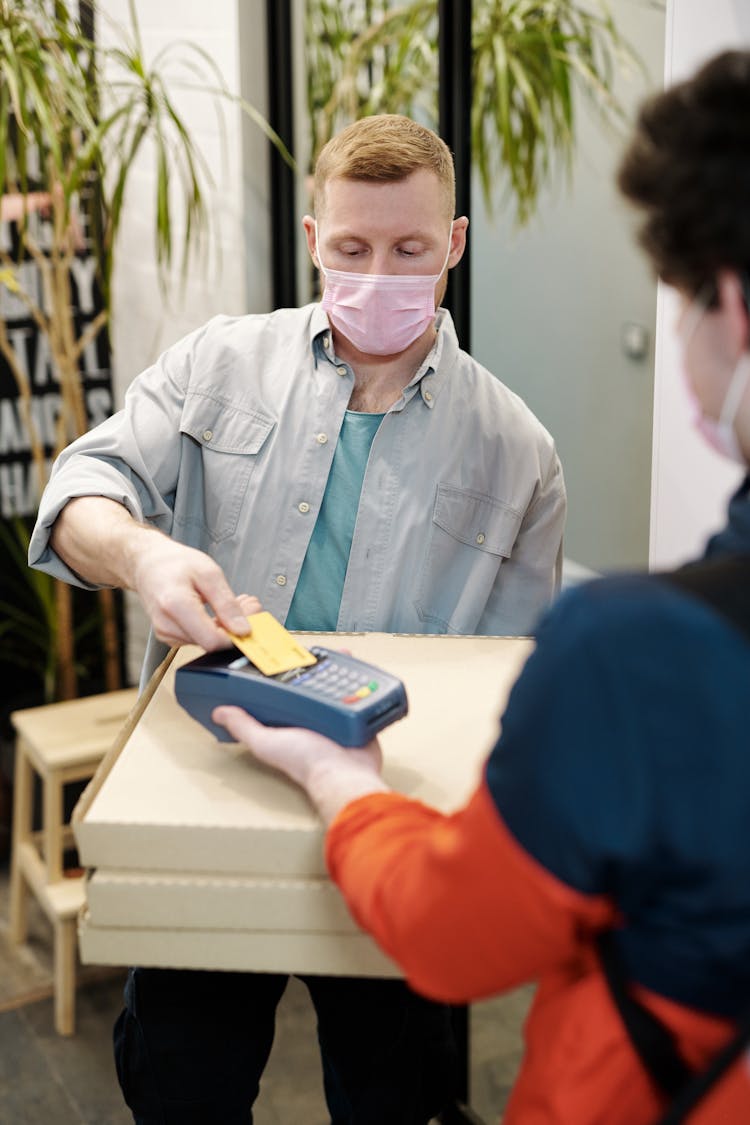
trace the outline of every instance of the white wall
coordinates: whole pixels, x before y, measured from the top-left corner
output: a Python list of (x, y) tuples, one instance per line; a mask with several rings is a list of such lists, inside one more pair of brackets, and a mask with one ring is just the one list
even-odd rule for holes
[[(267, 143), (262, 133), (230, 102), (221, 111), (222, 126), (211, 98), (194, 91), (177, 92), (176, 100), (191, 133), (207, 160), (214, 183), (207, 196), (212, 228), (212, 245), (203, 259), (195, 260), (182, 289), (176, 273), (166, 295), (159, 288), (153, 247), (154, 171), (146, 156), (140, 161), (127, 192), (113, 278), (113, 359), (116, 405), (120, 405), (127, 386), (164, 348), (217, 313), (237, 314), (270, 309), (270, 293)], [(263, 114), (267, 111), (265, 0), (159, 0), (135, 0), (147, 62), (165, 45), (186, 40), (196, 43), (217, 62), (229, 90), (254, 104)], [(145, 618), (135, 598), (127, 599), (129, 676), (137, 680), (147, 630)], [(128, 0), (100, 0), (97, 34), (102, 43), (117, 39), (117, 25), (128, 27)], [(185, 70), (175, 66), (174, 74), (185, 77)]]
[[(648, 555), (656, 288), (644, 258), (633, 243), (628, 212), (613, 183), (625, 136), (602, 128), (584, 100), (577, 99), (579, 135), (570, 188), (564, 180), (543, 193), (538, 214), (527, 228), (518, 232), (500, 204), (494, 219), (485, 214), (479, 184), (474, 183), (472, 213), (472, 340), (474, 354), (524, 399), (555, 437), (561, 457), (570, 496), (565, 555), (596, 570), (647, 565)], [(620, 76), (616, 90), (633, 112), (645, 93), (662, 85), (664, 12), (639, 0), (614, 0), (611, 6), (617, 26), (638, 51), (648, 71), (647, 79), (636, 73)], [(625, 355), (622, 337), (628, 323), (642, 327), (648, 339), (645, 357), (640, 362)]]
[[(727, 499), (739, 482), (741, 471), (708, 449), (689, 424), (690, 413), (679, 370), (679, 360), (672, 330), (676, 314), (676, 295), (661, 285), (658, 298), (656, 371), (654, 411), (653, 477), (650, 563), (655, 568), (672, 566), (700, 552), (708, 535), (722, 524)], [(665, 52), (665, 83), (688, 77), (705, 60), (724, 48), (750, 45), (750, 4), (743, 0), (668, 0)]]
[[(175, 89), (176, 101), (210, 168), (214, 187), (207, 193), (213, 240), (208, 255), (194, 261), (182, 293), (176, 272), (167, 297), (159, 289), (153, 255), (154, 168), (145, 154), (129, 186), (117, 253), (114, 283), (114, 351), (118, 394), (122, 394), (134, 376), (155, 358), (164, 347), (217, 312), (236, 313), (267, 308), (270, 302), (267, 233), (266, 141), (258, 129), (243, 120), (239, 108), (228, 101), (217, 115), (216, 103), (202, 92)], [(213, 5), (201, 0), (135, 0), (147, 62), (163, 47), (188, 39), (214, 58), (230, 91), (251, 100), (263, 113), (266, 109), (265, 6), (262, 0), (217, 0)], [(114, 38), (115, 20), (127, 27), (127, 0), (103, 0), (97, 32), (102, 42)], [(245, 240), (257, 262), (249, 278), (246, 266)], [(184, 77), (187, 71), (175, 65), (173, 74)]]

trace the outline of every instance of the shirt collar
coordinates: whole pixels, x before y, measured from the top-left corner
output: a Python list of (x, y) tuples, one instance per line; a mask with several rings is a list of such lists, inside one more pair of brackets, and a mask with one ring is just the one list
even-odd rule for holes
[(319, 302), (312, 306), (312, 313), (310, 319), (310, 344), (316, 364), (324, 354), (332, 363), (335, 359), (333, 349), (331, 331), (327, 315)]
[(404, 389), (404, 397), (408, 402), (418, 388), (426, 406), (431, 409), (434, 405), (450, 369), (453, 365), (458, 348), (458, 343), (450, 313), (445, 309), (439, 308), (436, 315), (436, 338), (430, 351), (410, 382)]

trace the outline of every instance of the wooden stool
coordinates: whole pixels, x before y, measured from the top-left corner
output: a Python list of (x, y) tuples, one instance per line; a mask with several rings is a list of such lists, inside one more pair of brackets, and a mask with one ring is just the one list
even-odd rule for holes
[[(85, 901), (84, 876), (63, 877), (63, 852), (74, 845), (72, 829), (63, 819), (63, 793), (65, 784), (90, 779), (125, 721), (137, 697), (137, 689), (128, 689), (17, 711), (10, 716), (17, 734), (15, 768), (9, 919), (9, 940), (18, 944), (26, 940), (28, 891), (33, 892), (54, 927), (54, 1004), (56, 1032), (69, 1036), (75, 1031), (76, 927), (78, 914)], [(42, 779), (42, 830), (33, 831), (33, 771)]]

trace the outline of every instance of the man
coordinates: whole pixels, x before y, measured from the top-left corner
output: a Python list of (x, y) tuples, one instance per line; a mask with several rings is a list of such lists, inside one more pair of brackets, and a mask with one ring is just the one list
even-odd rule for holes
[[(264, 760), (302, 784), (331, 827), (327, 837), (327, 862), (357, 920), (404, 969), (410, 982), (425, 995), (456, 1002), (486, 996), (534, 979), (540, 982), (525, 1030), (527, 1053), (503, 1120), (506, 1125), (677, 1125), (735, 1125), (750, 1120), (750, 1077), (746, 1054), (750, 1033), (750, 768), (747, 714), (750, 683), (750, 476), (730, 504), (728, 527), (710, 541), (706, 560), (669, 574), (607, 578), (568, 592), (545, 618), (536, 648), (514, 688), (482, 782), (464, 809), (449, 817), (389, 791), (380, 777), (378, 746), (348, 752), (311, 731), (268, 730), (237, 708), (218, 708), (213, 716)], [(713, 447), (748, 470), (750, 457), (750, 230), (747, 219), (750, 137), (750, 51), (716, 57), (691, 79), (658, 95), (644, 107), (620, 172), (620, 187), (642, 211), (641, 240), (659, 274), (680, 291), (682, 309), (678, 324), (685, 374), (699, 429)]]
[[(59, 460), (41, 506), (29, 561), (73, 582), (122, 586), (137, 591), (154, 626), (144, 672), (153, 670), (164, 644), (197, 643), (210, 650), (227, 644), (225, 629), (248, 632), (244, 614), (253, 603), (234, 594), (246, 590), (292, 629), (526, 634), (559, 581), (565, 500), (560, 466), (551, 438), (518, 398), (460, 350), (448, 313), (436, 310), (445, 292), (447, 273), (463, 256), (468, 219), (457, 217), (451, 153), (433, 133), (404, 117), (387, 115), (358, 121), (325, 146), (315, 170), (315, 217), (303, 220), (310, 252), (322, 275), (322, 303), (263, 316), (217, 318), (173, 347), (129, 389), (124, 411), (75, 443)], [(117, 1038), (119, 1077), (138, 1122), (245, 1124), (272, 1041), (274, 1012), (287, 980), (283, 976), (133, 971)], [(306, 979), (318, 1016), (326, 1094), (334, 1123), (425, 1123), (450, 1097), (452, 1060), (446, 1010), (417, 998), (401, 982)]]

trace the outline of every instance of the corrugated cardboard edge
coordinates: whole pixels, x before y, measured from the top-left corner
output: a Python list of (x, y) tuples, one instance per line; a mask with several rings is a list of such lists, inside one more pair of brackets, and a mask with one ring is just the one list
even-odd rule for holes
[(173, 647), (162, 662), (156, 669), (125, 720), (112, 745), (101, 761), (95, 773), (73, 809), (71, 823), (75, 826), (83, 820), (114, 764), (128, 741), (154, 695), (166, 672), (179, 650), (179, 647)]
[(200, 929), (301, 932), (305, 933), (348, 934), (360, 932), (335, 885), (328, 878), (292, 879), (238, 878), (192, 874), (152, 873), (133, 870), (126, 872), (99, 867), (90, 876), (86, 886), (86, 895), (91, 923), (99, 928)]
[(280, 931), (218, 930), (214, 929), (188, 930), (128, 927), (101, 927), (93, 925), (85, 906), (78, 918), (78, 940), (83, 962), (87, 964), (116, 965), (133, 964), (151, 967), (249, 972), (297, 973), (398, 979), (403, 976), (402, 970), (364, 933), (328, 934)]

